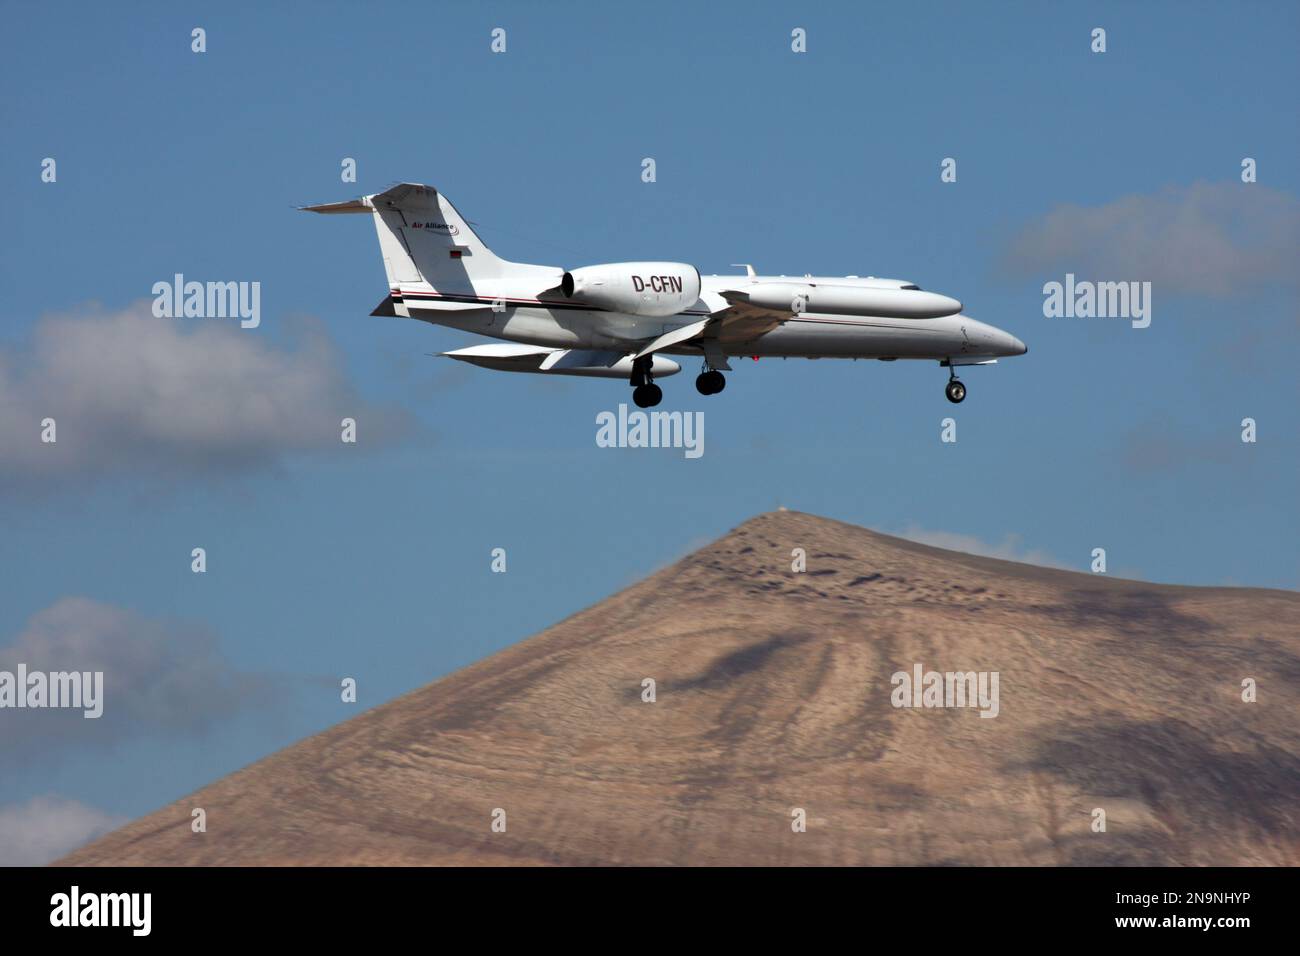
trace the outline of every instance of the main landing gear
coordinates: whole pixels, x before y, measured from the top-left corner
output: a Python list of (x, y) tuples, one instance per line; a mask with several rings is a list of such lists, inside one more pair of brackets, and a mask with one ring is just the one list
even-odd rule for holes
[[(654, 384), (651, 370), (652, 356), (647, 356), (633, 361), (630, 383), (633, 387), (633, 401), (640, 408), (656, 407), (662, 400), (662, 389)], [(701, 395), (710, 395), (720, 393), (725, 389), (726, 381), (721, 371), (706, 366), (696, 380), (696, 387)]]
[(639, 408), (646, 408), (656, 406), (662, 401), (662, 388), (652, 383), (647, 383), (636, 387), (633, 391), (633, 401)]
[(633, 401), (639, 408), (646, 408), (658, 405), (662, 400), (662, 389), (653, 383), (651, 372), (652, 355), (634, 360), (630, 383), (633, 387)]
[(696, 389), (702, 395), (712, 395), (722, 392), (726, 385), (726, 379), (720, 371), (707, 367), (696, 379)]

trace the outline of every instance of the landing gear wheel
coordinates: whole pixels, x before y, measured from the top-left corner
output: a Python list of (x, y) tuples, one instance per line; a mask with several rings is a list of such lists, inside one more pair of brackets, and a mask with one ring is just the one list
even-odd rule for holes
[(724, 390), (726, 383), (725, 377), (719, 371), (709, 370), (697, 376), (696, 387), (700, 394), (705, 395), (717, 394)]
[(633, 401), (639, 408), (646, 408), (658, 405), (662, 399), (662, 391), (660, 387), (651, 383), (636, 386), (633, 392)]
[(945, 391), (948, 400), (954, 404), (961, 403), (966, 396), (966, 389), (963, 383), (954, 378), (948, 382)]

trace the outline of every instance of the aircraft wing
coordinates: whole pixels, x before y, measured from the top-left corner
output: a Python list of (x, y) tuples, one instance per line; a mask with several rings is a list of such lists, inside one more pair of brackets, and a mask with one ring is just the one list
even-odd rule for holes
[(704, 334), (705, 330), (715, 320), (711, 317), (670, 331), (653, 340), (636, 354), (634, 358), (640, 358), (668, 347), (688, 341)]
[[(566, 349), (534, 346), (512, 343), (493, 343), (477, 345), (442, 353), (442, 356), (481, 367), (502, 371), (522, 372), (591, 377), (628, 379), (632, 371), (633, 359), (622, 351)], [(663, 356), (654, 356), (652, 360), (652, 372), (657, 377), (672, 375), (680, 371), (680, 365)]]
[(716, 338), (723, 342), (748, 341), (767, 333), (792, 317), (793, 313), (788, 310), (775, 310), (750, 304), (748, 294), (742, 290), (724, 290), (716, 294), (723, 302), (720, 307), (712, 310), (718, 322)]
[(634, 357), (640, 358), (670, 347), (690, 342), (702, 349), (711, 367), (729, 371), (723, 344), (748, 341), (758, 338), (792, 317), (792, 313), (760, 307), (749, 302), (747, 294), (739, 290), (726, 290), (720, 293), (707, 292), (702, 297), (711, 314), (707, 318), (669, 331), (653, 340), (639, 350)]

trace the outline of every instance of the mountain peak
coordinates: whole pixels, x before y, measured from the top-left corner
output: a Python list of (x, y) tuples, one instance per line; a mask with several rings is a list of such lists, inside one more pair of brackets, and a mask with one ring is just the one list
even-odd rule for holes
[[(802, 512), (764, 512), (645, 580), (493, 656), (300, 742), (96, 841), (62, 861), (77, 864), (1291, 864), (1298, 862), (1291, 808), (1300, 773), (1295, 730), (1300, 641), (1293, 628), (1300, 597), (1289, 592), (1175, 587), (1112, 579), (947, 551)], [(932, 673), (971, 690), (965, 703), (928, 707), (920, 687)], [(1259, 703), (1243, 703), (1241, 682), (1250, 677), (1263, 689)], [(190, 832), (194, 807), (207, 811), (208, 833)], [(900, 704), (901, 675), (921, 679)], [(1106, 832), (1093, 832), (1097, 809), (1105, 813)]]

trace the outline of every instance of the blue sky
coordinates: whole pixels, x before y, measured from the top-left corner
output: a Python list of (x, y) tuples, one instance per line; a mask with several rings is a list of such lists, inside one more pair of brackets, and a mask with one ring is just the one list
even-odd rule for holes
[[(1300, 577), (1296, 538), (1297, 163), (1295, 4), (816, 4), (424, 4), (318, 5), (310, 15), (270, 4), (4, 4), (0, 173), (9, 185), (0, 271), (0, 523), (0, 662), (56, 633), (113, 657), (115, 635), (157, 634), (152, 663), (131, 679), (171, 681), (201, 646), (192, 707), (165, 701), (109, 728), (75, 726), (21, 747), (0, 711), (0, 831), (49, 825), (52, 848), (78, 827), (142, 814), (278, 748), (520, 640), (778, 504), (894, 533), (1086, 570), (1093, 547), (1106, 547), (1110, 573), (1172, 583), (1295, 588)], [(962, 299), (968, 313), (1023, 338), (1030, 354), (963, 374), (971, 395), (957, 410), (942, 398), (945, 372), (930, 363), (739, 362), (723, 396), (700, 398), (688, 373), (664, 381), (666, 409), (706, 410), (705, 453), (597, 448), (595, 415), (629, 400), (622, 382), (498, 374), (426, 356), (481, 340), (413, 321), (367, 315), (386, 292), (374, 231), (364, 218), (302, 215), (293, 206), (374, 192), (397, 180), (440, 187), (503, 257), (564, 267), (644, 258), (686, 261), (711, 274), (745, 261), (768, 273), (870, 274), (903, 278)], [(138, 338), (154, 281), (186, 278), (261, 282), (261, 328), (215, 319), (173, 320), (165, 335)], [(1153, 281), (1153, 324), (1044, 318), (1042, 285), (1065, 276)], [(168, 408), (217, 430), (200, 436), (136, 414), (169, 347), (188, 364)], [(41, 463), (32, 440), (46, 405), (88, 451)], [(290, 410), (269, 425), (229, 411), (252, 396), (278, 396)], [(358, 445), (322, 441), (315, 430), (357, 409)], [(359, 703), (339, 702), (340, 677), (358, 679)], [(190, 573), (191, 548), (207, 548), (209, 572)], [(490, 573), (492, 548), (507, 548), (508, 573)], [(1240, 182), (1242, 157), (1258, 161), (1258, 183)], [(940, 421), (956, 418), (958, 443), (940, 443)], [(957, 183), (939, 182), (944, 157), (957, 159)], [(806, 28), (808, 53), (790, 52), (793, 28)], [(1259, 441), (1240, 442), (1242, 418), (1256, 419)], [(1107, 52), (1090, 52), (1092, 28), (1107, 29)], [(207, 53), (190, 52), (193, 27), (207, 30)], [(357, 160), (358, 182), (339, 181), (344, 157)], [(656, 159), (657, 182), (641, 182), (642, 158)], [(506, 29), (506, 53), (490, 52), (493, 28)], [(43, 158), (57, 160), (57, 182), (41, 182)]]

